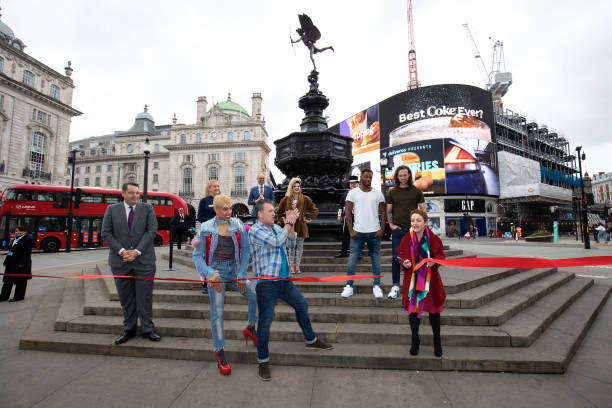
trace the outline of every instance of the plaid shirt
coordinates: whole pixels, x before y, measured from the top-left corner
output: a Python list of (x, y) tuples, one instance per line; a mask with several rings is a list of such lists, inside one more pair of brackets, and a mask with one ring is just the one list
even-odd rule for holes
[(293, 237), (290, 237), (286, 230), (278, 225), (273, 225), (274, 231), (260, 222), (256, 222), (249, 230), (249, 243), (252, 259), (252, 266), (255, 276), (278, 277), (281, 269), (282, 260), (281, 251), (286, 251), (285, 247), (294, 248), (296, 243), (296, 236), (294, 231)]

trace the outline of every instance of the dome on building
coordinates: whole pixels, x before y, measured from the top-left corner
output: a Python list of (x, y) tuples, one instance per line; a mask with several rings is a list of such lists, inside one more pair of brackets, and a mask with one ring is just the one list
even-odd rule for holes
[(148, 113), (148, 106), (146, 105), (145, 104), (144, 111), (138, 114), (135, 119), (137, 120), (140, 119), (147, 119), (154, 122), (154, 120), (152, 116)]
[(0, 22), (0, 35), (1, 35), (12, 40), (12, 39), (16, 38), (15, 37), (14, 33), (10, 27), (1, 21)]
[(214, 105), (219, 109), (223, 111), (230, 112), (232, 112), (242, 114), (248, 117), (249, 115), (245, 108), (238, 104), (232, 101), (231, 100), (231, 95), (232, 94), (228, 93), (228, 97), (226, 101), (220, 102)]

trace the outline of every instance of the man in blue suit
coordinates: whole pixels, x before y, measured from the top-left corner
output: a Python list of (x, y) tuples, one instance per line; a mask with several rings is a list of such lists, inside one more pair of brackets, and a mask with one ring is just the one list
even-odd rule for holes
[(265, 179), (265, 175), (262, 173), (260, 173), (257, 178), (258, 184), (251, 189), (248, 199), (248, 204), (253, 206), (251, 215), (256, 220), (255, 209), (255, 204), (262, 199), (266, 199), (270, 200), (275, 203), (273, 191), (271, 187), (264, 185)]

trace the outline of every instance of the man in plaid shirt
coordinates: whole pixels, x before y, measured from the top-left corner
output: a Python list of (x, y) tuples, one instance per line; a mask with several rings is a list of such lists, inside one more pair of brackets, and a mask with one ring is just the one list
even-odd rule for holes
[[(289, 268), (286, 251), (286, 246), (293, 247), (296, 242), (296, 234), (294, 230), (294, 224), (299, 214), (297, 209), (287, 212), (283, 218), (284, 228), (274, 224), (275, 210), (272, 201), (264, 199), (257, 202), (255, 206), (255, 212), (258, 222), (254, 224), (249, 231), (249, 240), (255, 276), (267, 277), (283, 279), (289, 278)], [(263, 279), (258, 281), (256, 289), (259, 318), (257, 333), (257, 344), (259, 368), (259, 377), (266, 382), (270, 379), (268, 342), (269, 344), (269, 333), (277, 300), (281, 299), (294, 308), (297, 320), (306, 340), (306, 349), (317, 350), (327, 350), (333, 347), (324, 343), (318, 339), (312, 328), (308, 312), (308, 303), (292, 281)]]

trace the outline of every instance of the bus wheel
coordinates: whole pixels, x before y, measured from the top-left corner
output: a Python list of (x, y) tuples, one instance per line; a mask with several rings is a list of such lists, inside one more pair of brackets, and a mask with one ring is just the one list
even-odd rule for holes
[(41, 248), (44, 252), (56, 252), (59, 250), (60, 246), (60, 241), (55, 238), (48, 238), (43, 240), (40, 246)]
[(157, 235), (156, 235), (154, 239), (154, 245), (157, 246), (162, 246), (163, 244), (163, 240), (161, 236)]

